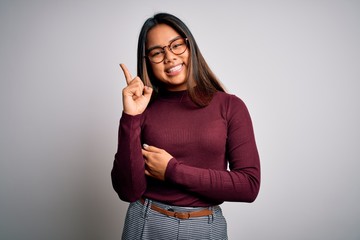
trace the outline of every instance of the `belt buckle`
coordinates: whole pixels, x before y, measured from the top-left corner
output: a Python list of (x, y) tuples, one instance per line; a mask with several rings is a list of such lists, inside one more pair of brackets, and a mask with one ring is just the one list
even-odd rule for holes
[(189, 219), (191, 216), (190, 212), (174, 212), (174, 216), (175, 218), (184, 219)]

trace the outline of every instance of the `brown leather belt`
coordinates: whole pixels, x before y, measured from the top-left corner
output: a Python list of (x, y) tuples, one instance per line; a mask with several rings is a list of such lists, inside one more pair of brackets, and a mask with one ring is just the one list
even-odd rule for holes
[[(187, 219), (191, 218), (198, 217), (208, 216), (213, 214), (213, 211), (208, 209), (204, 209), (199, 211), (185, 212), (176, 212), (164, 209), (160, 207), (155, 205), (152, 203), (150, 207), (151, 209), (167, 216), (174, 217), (180, 219)], [(142, 197), (140, 200), (143, 205), (145, 202), (145, 201)]]

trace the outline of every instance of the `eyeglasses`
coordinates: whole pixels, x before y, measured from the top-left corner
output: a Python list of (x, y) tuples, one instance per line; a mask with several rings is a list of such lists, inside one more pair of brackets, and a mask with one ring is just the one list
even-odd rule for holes
[(146, 51), (146, 56), (150, 61), (154, 63), (158, 63), (162, 62), (165, 58), (166, 51), (165, 50), (166, 46), (174, 55), (179, 55), (183, 54), (186, 50), (188, 46), (188, 39), (186, 38), (177, 38), (172, 41), (171, 41), (169, 45), (162, 47), (155, 47), (151, 48)]

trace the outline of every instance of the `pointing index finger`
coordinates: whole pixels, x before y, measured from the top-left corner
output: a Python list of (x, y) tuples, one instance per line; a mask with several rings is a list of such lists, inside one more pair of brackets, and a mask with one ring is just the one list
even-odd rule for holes
[(128, 86), (133, 78), (132, 77), (132, 76), (125, 65), (126, 64), (120, 64), (120, 66), (125, 76), (125, 77), (127, 84)]

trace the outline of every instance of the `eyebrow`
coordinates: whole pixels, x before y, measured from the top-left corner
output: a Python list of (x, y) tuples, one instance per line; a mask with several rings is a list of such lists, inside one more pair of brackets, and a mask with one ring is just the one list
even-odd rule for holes
[[(148, 52), (156, 48), (162, 48), (165, 46), (156, 45), (154, 46), (153, 46), (147, 49), (146, 51)], [(176, 40), (180, 39), (181, 38), (183, 37), (179, 35), (180, 36), (178, 36), (174, 38), (168, 42), (169, 44)], [(166, 46), (168, 46), (167, 44)]]

